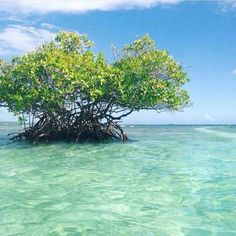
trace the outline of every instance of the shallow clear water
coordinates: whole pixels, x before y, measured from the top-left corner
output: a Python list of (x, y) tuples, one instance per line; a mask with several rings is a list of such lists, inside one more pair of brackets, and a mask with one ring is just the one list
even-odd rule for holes
[(24, 142), (13, 142), (9, 140), (6, 134), (18, 128), (12, 124), (5, 124), (1, 123), (0, 131), (0, 235), (118, 235), (176, 235), (236, 235), (236, 126), (130, 126), (124, 127), (132, 141), (125, 143), (89, 144), (55, 143), (32, 146)]

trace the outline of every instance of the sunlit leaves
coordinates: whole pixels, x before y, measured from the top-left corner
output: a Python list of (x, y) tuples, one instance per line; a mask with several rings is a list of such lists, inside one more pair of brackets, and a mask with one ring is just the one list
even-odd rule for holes
[(130, 44), (125, 46), (122, 57), (113, 65), (120, 69), (123, 74), (122, 82), (120, 85), (125, 92), (121, 96), (120, 101), (125, 107), (125, 105), (136, 108), (137, 110), (142, 109), (156, 109), (160, 111), (165, 109), (170, 110), (177, 110), (189, 104), (189, 98), (187, 94), (181, 87), (183, 85), (189, 80), (179, 64), (173, 60), (173, 58), (169, 55), (167, 51), (162, 51), (157, 49), (154, 42), (146, 34), (144, 37), (137, 40)]
[(7, 105), (10, 111), (20, 113), (33, 113), (37, 115), (48, 113), (60, 116), (65, 111), (68, 106), (78, 105), (81, 101), (88, 104), (92, 102), (97, 103), (102, 102), (107, 103), (112, 99), (114, 106), (129, 108), (133, 110), (148, 109), (156, 109), (157, 111), (168, 110), (178, 110), (189, 104), (189, 98), (187, 92), (181, 88), (188, 80), (185, 73), (177, 62), (169, 55), (167, 51), (162, 51), (157, 49), (154, 41), (147, 35), (134, 41), (134, 42), (123, 47), (121, 55), (115, 63), (111, 64), (106, 61), (102, 53), (96, 54), (92, 51), (93, 43), (86, 36), (77, 34), (72, 32), (60, 32), (56, 37), (54, 41), (41, 45), (36, 51), (33, 51), (21, 57), (16, 57), (12, 59), (11, 63), (6, 63), (0, 60), (0, 102), (4, 101)]

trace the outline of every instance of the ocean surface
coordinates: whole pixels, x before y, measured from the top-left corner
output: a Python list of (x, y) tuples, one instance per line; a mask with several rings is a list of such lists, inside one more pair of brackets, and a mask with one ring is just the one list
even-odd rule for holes
[(205, 236), (212, 235), (221, 236), (236, 235), (236, 126), (132, 126), (127, 124), (124, 128), (132, 141), (126, 143), (118, 142), (98, 144), (54, 143), (33, 146), (25, 142), (10, 141), (7, 134), (18, 129), (18, 125), (12, 124), (0, 123), (0, 235), (44, 236), (69, 235), (96, 235), (118, 236), (122, 235), (135, 236), (143, 235), (148, 236), (154, 235), (163, 236)]

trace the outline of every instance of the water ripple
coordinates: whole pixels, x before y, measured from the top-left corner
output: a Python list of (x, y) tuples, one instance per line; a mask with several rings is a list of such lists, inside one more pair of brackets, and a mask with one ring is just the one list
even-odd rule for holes
[(236, 171), (235, 127), (157, 126), (138, 126), (126, 127), (127, 133), (136, 141), (127, 143), (91, 144), (56, 143), (33, 146), (26, 143), (12, 142), (7, 139), (6, 134), (12, 129), (10, 125), (6, 127), (2, 125), (0, 129), (5, 131), (0, 134), (0, 213), (1, 217), (0, 228), (0, 235), (126, 235), (161, 235), (165, 236), (174, 235), (178, 236), (187, 235), (236, 235)]

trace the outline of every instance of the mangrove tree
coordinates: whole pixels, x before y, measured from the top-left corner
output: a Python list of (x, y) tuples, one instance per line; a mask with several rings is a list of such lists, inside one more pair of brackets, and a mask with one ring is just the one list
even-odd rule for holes
[(121, 119), (135, 111), (145, 110), (168, 111), (176, 111), (180, 110), (189, 104), (189, 95), (182, 87), (188, 80), (186, 74), (178, 63), (164, 50), (159, 50), (152, 39), (147, 35), (140, 38), (118, 50), (112, 49), (116, 59), (111, 62), (107, 61), (102, 53), (95, 54), (93, 50), (93, 44), (85, 35), (81, 35), (71, 32), (59, 32), (51, 42), (45, 43), (35, 50), (25, 55), (12, 58), (11, 62), (0, 61), (0, 104), (19, 117), (20, 122), (24, 125), (24, 130), (12, 137), (16, 139), (26, 139), (34, 143), (42, 141), (64, 140), (80, 142), (86, 140), (92, 140), (99, 141), (109, 139), (119, 139), (126, 140), (127, 136), (119, 123)]

